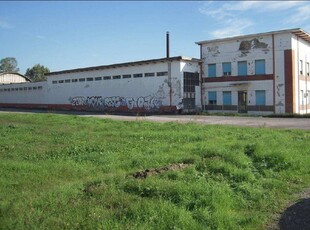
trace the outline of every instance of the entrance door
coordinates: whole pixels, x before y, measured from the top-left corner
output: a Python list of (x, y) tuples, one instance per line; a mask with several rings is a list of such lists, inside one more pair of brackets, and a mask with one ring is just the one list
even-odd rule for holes
[(245, 91), (238, 91), (238, 113), (247, 113), (247, 92)]

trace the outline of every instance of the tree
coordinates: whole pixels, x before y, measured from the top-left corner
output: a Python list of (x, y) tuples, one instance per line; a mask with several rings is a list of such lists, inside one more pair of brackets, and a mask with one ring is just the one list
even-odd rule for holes
[(17, 68), (17, 60), (13, 57), (8, 57), (1, 59), (0, 64), (0, 72), (18, 72), (19, 70), (19, 68)]
[(42, 81), (46, 80), (46, 78), (45, 73), (49, 73), (51, 71), (48, 68), (43, 66), (44, 65), (36, 64), (30, 69), (29, 67), (26, 71), (25, 76), (26, 76), (32, 80), (34, 82)]

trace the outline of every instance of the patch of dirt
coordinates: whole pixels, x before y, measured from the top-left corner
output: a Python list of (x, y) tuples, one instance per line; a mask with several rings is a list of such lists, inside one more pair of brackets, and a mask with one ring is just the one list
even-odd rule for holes
[(133, 177), (137, 179), (145, 179), (146, 177), (154, 175), (163, 173), (169, 171), (174, 171), (183, 169), (188, 167), (192, 164), (180, 163), (175, 163), (177, 164), (173, 164), (159, 168), (151, 169), (147, 169), (143, 171), (139, 171), (133, 174)]
[(286, 210), (284, 210), (284, 212), (279, 214), (275, 214), (275, 215), (272, 222), (268, 225), (266, 229), (271, 230), (310, 230), (310, 188), (309, 188), (304, 191), (296, 195), (300, 199), (296, 202), (292, 202), (288, 204)]

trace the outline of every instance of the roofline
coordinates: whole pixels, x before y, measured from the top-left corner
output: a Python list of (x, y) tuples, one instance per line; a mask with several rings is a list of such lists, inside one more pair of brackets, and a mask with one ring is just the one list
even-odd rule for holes
[(17, 72), (0, 72), (0, 75), (7, 74), (15, 74), (20, 76), (26, 79), (30, 82), (32, 82), (30, 78), (26, 77), (26, 76), (21, 74)]
[(173, 57), (167, 58), (154, 59), (144, 60), (132, 62), (120, 63), (108, 65), (97, 66), (82, 68), (73, 69), (58, 71), (47, 73), (44, 75), (46, 76), (63, 74), (68, 73), (80, 72), (89, 71), (100, 70), (113, 68), (124, 67), (140, 65), (147, 64), (162, 62), (173, 61), (187, 61), (200, 62), (200, 59), (187, 57), (183, 56), (177, 56)]
[(260, 36), (285, 33), (290, 33), (294, 34), (299, 37), (310, 43), (310, 34), (300, 28), (295, 28), (293, 29), (289, 29), (274, 31), (269, 32), (261, 33), (254, 34), (242, 35), (231, 37), (217, 39), (200, 41), (199, 42), (195, 42), (195, 44), (199, 45), (208, 44), (206, 43), (220, 42), (227, 41), (231, 40), (251, 37), (256, 36)]

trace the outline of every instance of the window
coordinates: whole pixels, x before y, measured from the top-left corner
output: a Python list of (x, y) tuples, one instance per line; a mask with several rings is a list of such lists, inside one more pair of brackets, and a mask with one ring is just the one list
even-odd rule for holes
[(265, 90), (257, 90), (255, 91), (256, 101), (256, 105), (265, 105), (266, 103), (266, 101)]
[(25, 87), (24, 86), (24, 90), (27, 90), (29, 88)]
[(238, 61), (238, 76), (246, 76), (247, 74), (247, 61)]
[(102, 77), (95, 77), (95, 81), (101, 81), (102, 79)]
[(223, 76), (231, 76), (231, 63), (229, 62), (225, 62), (223, 63), (222, 64), (223, 72)]
[(85, 80), (89, 81), (93, 81), (95, 79), (91, 78), (88, 78)]
[(216, 64), (208, 64), (208, 77), (216, 77)]
[(165, 72), (157, 72), (157, 76), (168, 76), (168, 72), (167, 71)]
[(223, 105), (232, 105), (231, 91), (224, 91), (223, 94)]
[(255, 60), (255, 74), (257, 75), (261, 74), (265, 74), (265, 60)]
[(15, 91), (14, 87), (13, 89), (12, 87), (11, 91)]
[(121, 76), (120, 75), (117, 75), (113, 76), (113, 79), (121, 79)]
[(42, 86), (38, 86), (39, 91), (40, 90), (44, 88)]
[(33, 90), (37, 90), (37, 87), (33, 87)]
[(308, 77), (309, 75), (309, 62), (307, 62), (306, 65), (306, 71)]
[(32, 87), (28, 87), (28, 90), (32, 90)]
[(23, 87), (21, 87), (20, 86), (19, 91), (23, 91)]
[(57, 84), (57, 81), (52, 81), (52, 84)]
[(65, 82), (66, 83), (70, 83), (71, 80), (70, 79), (66, 79)]
[(131, 74), (125, 74), (127, 75), (123, 75), (123, 79), (131, 78)]
[(104, 75), (103, 80), (110, 80), (111, 78), (111, 76), (105, 76)]
[(299, 68), (301, 76), (303, 73), (303, 62), (304, 61), (300, 60), (300, 64)]
[(71, 82), (74, 83), (78, 81), (77, 79), (72, 79)]
[(208, 104), (211, 105), (216, 105), (217, 103), (217, 98), (216, 100), (217, 95), (215, 91), (212, 91), (208, 92)]
[(137, 73), (139, 74), (133, 74), (133, 78), (139, 78), (143, 77), (143, 74), (141, 73)]
[(59, 80), (58, 83), (64, 83), (64, 80)]
[(304, 91), (302, 90), (300, 91), (301, 101), (301, 105), (304, 105)]
[(85, 82), (85, 78), (81, 78), (80, 77), (79, 82)]
[(155, 73), (145, 73), (144, 76), (147, 77), (154, 77), (155, 75)]

